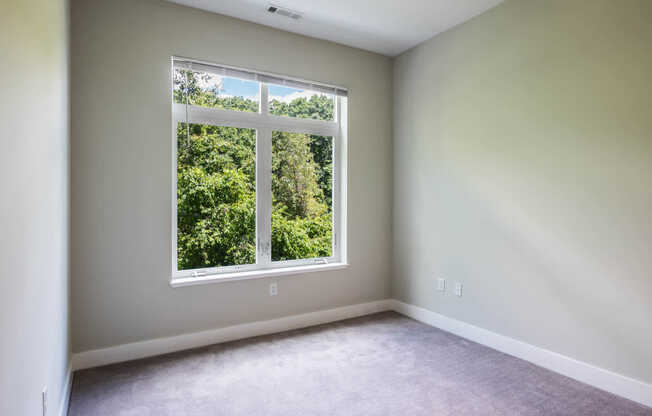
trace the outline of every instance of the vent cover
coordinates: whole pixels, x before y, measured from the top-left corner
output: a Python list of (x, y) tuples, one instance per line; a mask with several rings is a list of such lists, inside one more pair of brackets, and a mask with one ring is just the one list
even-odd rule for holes
[(267, 11), (271, 13), (276, 14), (296, 20), (300, 19), (302, 16), (300, 13), (289, 9), (274, 5), (270, 5), (267, 7)]

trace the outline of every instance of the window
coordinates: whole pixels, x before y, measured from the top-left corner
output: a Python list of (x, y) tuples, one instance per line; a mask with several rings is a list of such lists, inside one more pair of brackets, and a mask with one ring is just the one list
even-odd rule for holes
[(344, 235), (345, 185), (343, 157), (346, 134), (346, 90), (336, 87), (173, 57), (172, 103), (173, 125), (173, 284), (183, 285), (205, 280), (232, 279), (341, 267), (344, 262)]

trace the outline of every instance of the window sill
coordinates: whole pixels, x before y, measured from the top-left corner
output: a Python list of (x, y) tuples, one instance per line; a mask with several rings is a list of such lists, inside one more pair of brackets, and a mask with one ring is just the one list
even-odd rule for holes
[(239, 272), (218, 274), (195, 277), (172, 278), (170, 284), (173, 288), (180, 287), (213, 283), (228, 282), (269, 277), (276, 277), (288, 275), (328, 271), (343, 269), (348, 267), (348, 263), (332, 263), (330, 264), (323, 264), (300, 266)]

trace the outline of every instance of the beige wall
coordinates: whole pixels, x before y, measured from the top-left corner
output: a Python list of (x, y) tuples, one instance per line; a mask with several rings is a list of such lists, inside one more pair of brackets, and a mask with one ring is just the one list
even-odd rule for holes
[[(401, 55), (394, 65), (394, 295), (400, 299), (443, 314), (647, 382), (652, 382), (652, 219), (652, 2), (646, 0), (526, 1), (512, 0)], [(450, 289), (444, 294), (435, 291), (436, 277), (465, 283), (464, 297), (456, 298)]]
[[(391, 173), (391, 60), (374, 54), (164, 2), (151, 0), (72, 0), (72, 8), (72, 218), (72, 307), (73, 351), (79, 351), (242, 323), (384, 298), (389, 295), (391, 232), (387, 225), (391, 222)], [(348, 238), (350, 269), (279, 278), (279, 296), (268, 297), (269, 278), (172, 289), (169, 285), (170, 271), (171, 162), (170, 61), (172, 54), (332, 83), (350, 88)]]
[(58, 414), (69, 360), (68, 311), (68, 88), (67, 4), (62, 0), (7, 0), (0, 5), (0, 122), (0, 415), (41, 415), (41, 391), (47, 386), (49, 415)]

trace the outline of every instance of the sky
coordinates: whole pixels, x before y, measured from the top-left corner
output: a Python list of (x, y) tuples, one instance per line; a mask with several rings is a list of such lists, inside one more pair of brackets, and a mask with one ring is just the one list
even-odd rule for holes
[[(258, 101), (259, 91), (258, 82), (244, 80), (228, 77), (222, 77), (218, 75), (211, 75), (209, 81), (204, 81), (200, 79), (199, 83), (201, 88), (212, 88), (221, 82), (220, 96), (240, 96)], [(283, 86), (273, 85), (269, 84), (269, 95), (271, 100), (277, 100), (288, 103), (293, 101), (294, 99), (302, 97), (307, 98), (320, 93), (312, 91), (307, 91)]]

